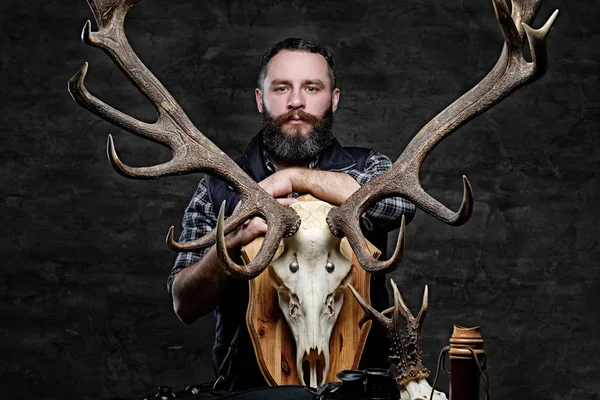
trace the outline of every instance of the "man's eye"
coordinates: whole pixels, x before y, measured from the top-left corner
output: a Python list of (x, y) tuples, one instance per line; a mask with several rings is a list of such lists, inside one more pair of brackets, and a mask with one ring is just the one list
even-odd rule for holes
[(283, 86), (279, 86), (281, 87), (276, 87), (275, 86), (274, 91), (279, 92), (283, 92), (287, 90), (287, 87)]
[(306, 91), (310, 93), (313, 93), (318, 91), (318, 88), (313, 86), (308, 86), (307, 88), (306, 86)]

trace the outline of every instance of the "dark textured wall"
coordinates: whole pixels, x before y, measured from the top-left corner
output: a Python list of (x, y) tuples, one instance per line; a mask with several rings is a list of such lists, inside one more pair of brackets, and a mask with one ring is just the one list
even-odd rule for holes
[[(177, 225), (200, 175), (132, 182), (114, 172), (105, 157), (106, 137), (112, 133), (123, 161), (135, 165), (148, 165), (169, 159), (167, 150), (125, 133), (74, 104), (67, 91), (67, 81), (86, 60), (91, 63), (86, 85), (101, 99), (142, 120), (152, 121), (153, 109), (102, 52), (79, 41), (81, 27), (92, 15), (84, 1), (19, 2), (8, 0), (0, 14), (2, 49), (0, 119), (2, 231), (0, 297), (0, 389), (10, 399), (104, 399), (116, 396), (134, 397), (153, 392), (160, 383), (178, 388), (212, 379), (210, 361), (213, 327), (211, 315), (187, 327), (175, 317), (164, 285), (174, 257), (163, 242), (169, 225)], [(561, 13), (549, 41), (551, 65), (547, 75), (465, 126), (435, 149), (422, 168), (422, 183), (429, 192), (455, 209), (460, 202), (461, 174), (469, 176), (476, 201), (473, 218), (461, 228), (451, 228), (420, 211), (407, 230), (407, 259), (393, 274), (410, 306), (417, 310), (424, 284), (430, 285), (430, 311), (423, 331), (424, 363), (433, 370), (438, 352), (447, 342), (453, 324), (481, 325), (486, 344), (493, 398), (577, 399), (598, 398), (599, 258), (598, 123), (598, 6), (562, 0), (546, 0), (535, 26), (560, 7)], [(342, 97), (335, 130), (343, 144), (369, 146), (396, 159), (417, 129), (486, 74), (500, 53), (501, 38), (490, 2), (478, 0), (350, 1), (144, 1), (131, 10), (125, 28), (135, 50), (208, 137), (232, 156), (238, 156), (260, 123), (253, 101), (254, 76), (261, 52), (276, 41), (289, 36), (306, 36), (327, 44), (337, 56)]]

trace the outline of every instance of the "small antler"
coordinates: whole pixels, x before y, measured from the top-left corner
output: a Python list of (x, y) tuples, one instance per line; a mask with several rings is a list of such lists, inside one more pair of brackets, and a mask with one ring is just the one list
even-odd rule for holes
[[(227, 235), (252, 216), (262, 216), (270, 226), (259, 256), (251, 263), (244, 267), (244, 273), (231, 272), (236, 277), (249, 277), (256, 276), (267, 267), (275, 253), (282, 237), (295, 233), (300, 223), (298, 216), (292, 208), (282, 206), (247, 175), (243, 172), (241, 168), (197, 129), (171, 95), (138, 58), (126, 38), (123, 25), (127, 10), (140, 0), (88, 0), (100, 30), (92, 33), (89, 19), (83, 28), (82, 39), (85, 43), (102, 49), (108, 54), (130, 80), (151, 102), (157, 113), (157, 120), (153, 123), (144, 123), (117, 110), (90, 94), (83, 83), (88, 69), (87, 62), (69, 81), (69, 91), (76, 102), (96, 115), (129, 132), (167, 147), (172, 150), (172, 160), (156, 166), (136, 168), (125, 165), (117, 155), (112, 137), (108, 137), (108, 155), (112, 165), (123, 176), (135, 179), (151, 179), (198, 172), (205, 172), (227, 181), (241, 195), (241, 206), (227, 222), (222, 230)], [(173, 226), (168, 233), (168, 246), (177, 251), (185, 251), (203, 248), (215, 243), (215, 231), (195, 241), (187, 243), (177, 243), (173, 238)], [(225, 261), (221, 259), (221, 265), (227, 270)]]
[[(361, 187), (339, 207), (331, 210), (328, 215), (328, 223), (333, 234), (337, 236), (346, 236), (362, 267), (373, 273), (388, 272), (396, 268), (401, 260), (398, 250), (388, 261), (377, 261), (369, 253), (359, 225), (360, 217), (369, 205), (385, 197), (403, 196), (411, 200), (416, 206), (429, 214), (450, 225), (456, 226), (464, 223), (469, 219), (473, 207), (471, 186), (463, 175), (463, 197), (461, 205), (457, 213), (452, 211), (424, 191), (419, 182), (419, 172), (423, 161), (436, 145), (467, 122), (507, 97), (510, 93), (542, 76), (547, 69), (547, 54), (545, 40), (558, 14), (557, 9), (542, 28), (535, 30), (529, 26), (541, 4), (541, 0), (512, 0), (512, 16), (504, 0), (493, 0), (494, 10), (505, 40), (504, 46), (496, 65), (482, 81), (436, 116), (417, 133), (393, 165), (391, 169)], [(523, 52), (524, 36), (527, 36), (531, 55), (531, 62), (526, 59)]]
[[(351, 285), (349, 286), (354, 296), (365, 312), (365, 317), (361, 322), (372, 319), (384, 326), (390, 345), (390, 353), (389, 360), (396, 365), (395, 373), (397, 382), (404, 386), (409, 382), (425, 379), (429, 376), (429, 371), (423, 365), (421, 359), (422, 352), (420, 348), (420, 344), (422, 325), (428, 309), (428, 289), (426, 285), (424, 291), (422, 305), (418, 315), (414, 317), (404, 302), (400, 293), (394, 281), (390, 279), (394, 295), (394, 306), (382, 312), (377, 311), (365, 301)], [(392, 313), (391, 319), (384, 315)], [(400, 318), (401, 314), (404, 320)]]

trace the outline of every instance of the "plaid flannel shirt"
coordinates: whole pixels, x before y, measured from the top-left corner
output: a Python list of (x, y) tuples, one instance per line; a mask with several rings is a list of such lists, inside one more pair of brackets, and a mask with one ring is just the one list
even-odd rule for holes
[[(187, 242), (198, 239), (213, 229), (216, 225), (217, 220), (204, 179), (201, 179), (197, 189), (185, 211), (182, 222), (183, 229), (179, 238), (179, 242)], [(416, 209), (413, 203), (403, 197), (391, 197), (383, 199), (369, 207), (362, 217), (362, 224), (364, 228), (370, 231), (376, 228), (381, 228), (389, 230), (396, 228), (401, 217), (404, 213), (406, 223), (411, 222)], [(388, 157), (381, 153), (373, 152), (367, 160), (363, 172), (352, 168), (342, 171), (353, 177), (358, 183), (362, 185), (391, 168), (392, 162)], [(202, 258), (209, 248), (192, 252), (179, 252), (167, 282), (167, 288), (170, 292), (175, 275), (182, 269), (196, 262)], [(275, 167), (264, 152), (263, 160), (270, 173), (275, 173)], [(317, 164), (316, 159), (308, 167), (313, 169)], [(298, 193), (293, 193), (288, 197), (297, 197)]]

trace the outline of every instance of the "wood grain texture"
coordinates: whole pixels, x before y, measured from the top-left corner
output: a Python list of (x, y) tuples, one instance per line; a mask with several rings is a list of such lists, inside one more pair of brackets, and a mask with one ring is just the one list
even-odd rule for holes
[[(268, 269), (249, 282), (249, 304), (247, 314), (247, 323), (261, 371), (269, 385), (289, 385), (300, 384), (296, 366), (296, 350), (294, 338), (279, 307), (277, 292), (271, 284), (269, 277)], [(363, 311), (352, 295), (349, 289), (345, 289), (343, 305), (330, 337), (330, 369), (325, 382), (337, 381), (336, 373), (346, 369), (357, 369), (371, 324), (370, 320), (359, 329), (358, 322), (363, 317)], [(351, 283), (366, 301), (370, 301), (370, 275), (360, 267), (346, 239), (342, 239), (341, 252), (352, 262)], [(260, 249), (263, 239), (259, 238), (243, 248), (242, 257), (245, 263), (251, 261)], [(379, 256), (381, 252), (369, 243), (369, 247), (375, 257)]]

